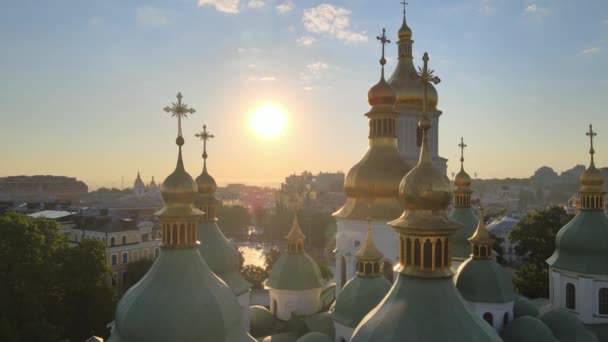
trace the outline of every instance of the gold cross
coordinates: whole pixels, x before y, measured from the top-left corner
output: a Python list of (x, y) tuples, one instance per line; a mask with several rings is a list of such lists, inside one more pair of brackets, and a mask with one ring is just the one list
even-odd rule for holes
[(463, 137), (461, 137), (461, 141), (459, 145), (458, 145), (461, 149), (461, 157), (460, 159), (461, 163), (461, 167), (464, 161), (464, 150), (467, 146), (468, 145), (464, 144)]
[(410, 3), (405, 2), (407, 1), (401, 1), (403, 2), (399, 2), (403, 5), (403, 11), (405, 17), (406, 11), (406, 6)]
[(418, 67), (418, 72), (413, 72), (411, 76), (414, 79), (420, 79), (424, 86), (423, 111), (424, 115), (426, 115), (427, 99), (428, 84), (430, 83), (437, 84), (441, 82), (440, 78), (434, 75), (434, 70), (428, 68), (429, 55), (426, 51), (423, 56), (423, 68)]
[(593, 131), (591, 123), (589, 126), (589, 130), (586, 134), (590, 139), (590, 149), (589, 153), (591, 154), (592, 163), (593, 161), (593, 156), (595, 152), (594, 149), (593, 144), (593, 140), (596, 135), (597, 137), (597, 133)]
[(182, 97), (181, 92), (176, 95), (178, 100), (177, 103), (173, 102), (171, 106), (164, 107), (164, 111), (172, 114), (172, 117), (178, 117), (178, 137), (182, 137), (181, 120), (182, 117), (186, 118), (188, 114), (192, 114), (196, 112), (195, 109), (187, 107), (187, 104), (181, 102)]
[(203, 125), (203, 131), (195, 134), (195, 138), (196, 137), (203, 141), (204, 145), (204, 149), (202, 157), (203, 157), (205, 165), (206, 167), (206, 160), (207, 156), (206, 149), (206, 145), (207, 141), (215, 137), (214, 135), (207, 131), (206, 125)]
[(382, 31), (382, 35), (376, 37), (376, 39), (380, 41), (382, 45), (382, 56), (380, 62), (383, 67), (386, 63), (385, 54), (385, 45), (392, 42), (388, 39), (387, 38), (385, 32), (385, 28), (383, 28)]

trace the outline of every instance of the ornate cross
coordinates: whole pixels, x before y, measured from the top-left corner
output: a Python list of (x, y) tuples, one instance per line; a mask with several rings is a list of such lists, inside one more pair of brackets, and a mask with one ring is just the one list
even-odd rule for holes
[(410, 3), (405, 2), (407, 1), (401, 1), (403, 2), (399, 2), (403, 5), (403, 8), (404, 18), (406, 14), (406, 6)]
[(382, 31), (382, 35), (376, 37), (376, 39), (380, 41), (382, 45), (382, 56), (380, 62), (383, 67), (386, 63), (385, 54), (385, 45), (392, 42), (388, 39), (387, 38), (385, 32), (385, 28), (383, 28)]
[(215, 136), (209, 132), (207, 130), (206, 125), (203, 125), (203, 131), (195, 134), (195, 138), (196, 137), (203, 141), (204, 147), (203, 153), (202, 156), (204, 160), (205, 166), (206, 166), (207, 153), (206, 152), (206, 145), (207, 141), (214, 138)]
[(461, 167), (464, 161), (464, 150), (467, 146), (468, 145), (464, 144), (463, 137), (461, 137), (461, 141), (459, 145), (458, 145), (461, 149), (461, 157), (460, 159), (461, 163)]
[(172, 114), (172, 117), (178, 117), (178, 137), (182, 137), (181, 120), (182, 117), (186, 118), (188, 114), (192, 114), (195, 113), (195, 109), (189, 108), (187, 104), (181, 102), (182, 97), (181, 92), (177, 94), (177, 99), (178, 99), (177, 103), (173, 102), (171, 107), (168, 106), (164, 108), (164, 111)]
[(594, 152), (593, 141), (594, 137), (597, 136), (597, 133), (593, 131), (591, 123), (589, 126), (589, 130), (586, 134), (590, 139), (590, 152), (592, 161), (593, 163), (593, 158), (595, 151)]
[(430, 83), (437, 84), (441, 82), (440, 78), (434, 75), (434, 70), (429, 70), (428, 65), (429, 57), (426, 51), (423, 56), (423, 68), (418, 67), (418, 72), (412, 73), (411, 77), (414, 79), (420, 79), (424, 86), (423, 111), (424, 115), (426, 115), (427, 99), (428, 84)]

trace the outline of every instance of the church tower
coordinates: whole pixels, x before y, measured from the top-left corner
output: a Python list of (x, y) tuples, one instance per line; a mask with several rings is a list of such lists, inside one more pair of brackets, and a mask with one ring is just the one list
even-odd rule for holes
[[(413, 62), (413, 33), (406, 20), (406, 2), (403, 1), (403, 21), (398, 33), (398, 60), (396, 68), (388, 81), (396, 93), (397, 97), (395, 107), (398, 113), (396, 131), (399, 153), (409, 165), (416, 165), (420, 154), (422, 133), (418, 123), (422, 116), (423, 100), (425, 89), (420, 83), (410, 77), (417, 72)], [(447, 160), (438, 155), (439, 118), (443, 112), (437, 109), (438, 97), (437, 91), (433, 85), (428, 85), (427, 90), (427, 114), (431, 122), (431, 128), (428, 133), (429, 151), (432, 162), (444, 175), (447, 171)]]
[(146, 191), (146, 187), (142, 179), (141, 178), (139, 171), (133, 186), (133, 194), (138, 197), (142, 197), (145, 195)]
[(178, 102), (164, 109), (178, 118), (178, 136), (176, 140), (178, 147), (178, 157), (175, 169), (162, 183), (161, 190), (165, 206), (155, 214), (159, 219), (162, 231), (161, 253), (145, 276), (125, 293), (118, 304), (115, 320), (115, 328), (109, 340), (111, 342), (137, 342), (142, 341), (157, 342), (180, 341), (228, 341), (232, 342), (255, 341), (241, 326), (241, 317), (239, 305), (230, 288), (214, 274), (197, 250), (197, 225), (203, 213), (193, 206), (197, 188), (192, 178), (185, 170), (182, 158), (182, 147), (185, 141), (181, 134), (181, 118), (194, 111), (181, 102), (182, 95), (177, 94)]
[(454, 182), (455, 187), (453, 204), (454, 206), (449, 216), (449, 218), (460, 223), (463, 226), (454, 235), (452, 239), (452, 271), (456, 271), (462, 262), (468, 258), (470, 254), (470, 245), (468, 239), (475, 232), (479, 222), (472, 209), (471, 204), (471, 178), (464, 169), (464, 150), (467, 146), (462, 137), (459, 145), (461, 152), (461, 168), (459, 172), (455, 177)]
[(249, 332), (249, 317), (250, 289), (252, 285), (243, 278), (239, 271), (240, 256), (237, 248), (225, 237), (217, 223), (216, 208), (220, 202), (215, 196), (217, 185), (215, 180), (208, 172), (206, 163), (208, 156), (206, 148), (207, 142), (215, 136), (210, 133), (205, 124), (202, 131), (195, 136), (203, 141), (203, 171), (195, 180), (198, 190), (195, 201), (195, 206), (204, 213), (201, 220), (197, 226), (197, 230), (199, 243), (198, 248), (199, 252), (214, 273), (228, 285), (238, 300), (241, 308), (241, 322), (244, 330)]
[(592, 330), (596, 326), (608, 324), (608, 220), (605, 214), (606, 205), (603, 174), (595, 167), (593, 139), (596, 135), (590, 124), (587, 135), (590, 139), (590, 166), (580, 175), (580, 209), (574, 218), (557, 233), (556, 240), (556, 249), (554, 253), (547, 261), (550, 267), (550, 279), (549, 284), (551, 304), (555, 307), (564, 308), (573, 313)]
[[(422, 134), (421, 152), (418, 163), (403, 179), (400, 185), (399, 193), (405, 209), (401, 217), (389, 223), (399, 235), (397, 242), (399, 254), (399, 273), (395, 283), (381, 303), (361, 321), (354, 333), (352, 342), (375, 341), (474, 341), (502, 341), (492, 327), (470, 311), (467, 304), (456, 289), (452, 280), (451, 261), (451, 238), (460, 225), (447, 217), (447, 207), (452, 197), (449, 180), (432, 162), (427, 135), (431, 127), (431, 121), (426, 115), (426, 101), (423, 101), (423, 115), (419, 123)], [(424, 65), (418, 77), (424, 88), (430, 82), (438, 84), (439, 80), (428, 68), (428, 56), (425, 52), (423, 59)]]
[(396, 96), (393, 89), (384, 79), (384, 66), (386, 62), (384, 55), (384, 46), (391, 41), (387, 39), (384, 28), (382, 35), (376, 38), (382, 43), (381, 72), (380, 81), (368, 91), (368, 101), (372, 109), (365, 115), (369, 121), (368, 148), (362, 160), (350, 169), (345, 179), (346, 202), (338, 211), (333, 214), (337, 221), (336, 284), (336, 295), (338, 295), (347, 281), (356, 274), (356, 262), (354, 255), (365, 238), (368, 224), (368, 216), (371, 221), (373, 235), (379, 250), (384, 254), (383, 267), (386, 276), (392, 283), (393, 277), (393, 265), (398, 258), (394, 245), (397, 236), (394, 230), (385, 223), (398, 217), (401, 211), (398, 196), (399, 182), (410, 169), (397, 150), (396, 112), (394, 107)]

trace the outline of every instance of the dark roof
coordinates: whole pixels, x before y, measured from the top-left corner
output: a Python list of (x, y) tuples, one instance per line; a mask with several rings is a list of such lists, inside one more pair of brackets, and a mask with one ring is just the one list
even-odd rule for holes
[(82, 230), (83, 228), (87, 231), (94, 231), (108, 233), (127, 231), (131, 231), (138, 230), (137, 225), (135, 220), (127, 218), (116, 218), (108, 216), (101, 216), (97, 217), (85, 217), (84, 222), (80, 222), (72, 229)]

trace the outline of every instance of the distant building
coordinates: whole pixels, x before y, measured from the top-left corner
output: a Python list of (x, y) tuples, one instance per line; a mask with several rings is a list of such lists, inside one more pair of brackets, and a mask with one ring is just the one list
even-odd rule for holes
[(559, 177), (557, 173), (551, 168), (547, 166), (543, 166), (536, 170), (534, 174), (530, 179), (533, 183), (538, 184), (551, 184), (559, 182)]
[(344, 173), (341, 172), (331, 173), (322, 172), (314, 176), (311, 172), (305, 171), (298, 175), (294, 174), (285, 178), (285, 182), (281, 184), (281, 188), (277, 193), (277, 206), (282, 207), (288, 207), (295, 197), (301, 199), (303, 208), (317, 211), (328, 212), (332, 212), (338, 209), (345, 201), (344, 184)]
[(106, 263), (110, 270), (110, 275), (108, 279), (108, 284), (120, 290), (127, 290), (123, 287), (127, 282), (127, 270), (128, 264), (142, 259), (154, 259), (158, 256), (161, 242), (160, 227), (155, 221), (144, 220), (138, 221), (131, 219), (106, 216), (98, 216), (96, 217), (77, 217), (78, 222), (71, 227), (62, 230), (72, 243), (77, 244), (84, 238), (98, 240), (106, 244)]
[(503, 216), (492, 221), (488, 224), (487, 230), (488, 230), (504, 241), (502, 245), (504, 252), (503, 256), (507, 262), (514, 262), (518, 260), (518, 257), (515, 253), (515, 244), (511, 243), (509, 237), (509, 233), (515, 226), (520, 220), (507, 216)]
[(0, 201), (9, 201), (16, 204), (19, 202), (44, 203), (61, 201), (59, 202), (71, 203), (75, 201), (77, 197), (88, 192), (88, 187), (84, 182), (80, 181), (73, 177), (42, 175), (36, 175), (34, 176), (12, 176), (0, 178)]

